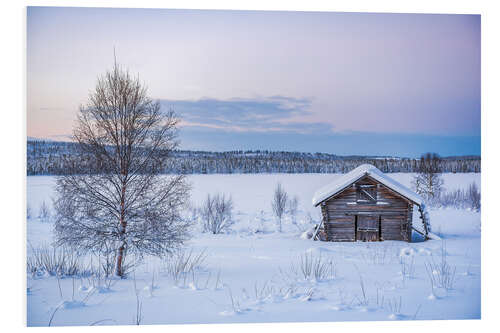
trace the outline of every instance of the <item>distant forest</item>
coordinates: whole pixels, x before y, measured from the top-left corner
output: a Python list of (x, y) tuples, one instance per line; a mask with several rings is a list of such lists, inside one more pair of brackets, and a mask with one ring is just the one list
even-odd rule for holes
[[(164, 170), (165, 174), (181, 173), (186, 174), (221, 174), (244, 173), (345, 173), (362, 164), (367, 163), (374, 165), (385, 173), (400, 172), (417, 172), (419, 165), (419, 159), (382, 156), (341, 156), (323, 153), (309, 153), (259, 150), (253, 151), (237, 151), (217, 152), (176, 150), (172, 152), (171, 157)], [(91, 157), (81, 159), (76, 156), (77, 144), (70, 142), (63, 142), (32, 140), (27, 140), (27, 175), (61, 175), (67, 173), (69, 169), (68, 164), (81, 166), (81, 170), (99, 170)], [(442, 172), (449, 173), (458, 173), (481, 172), (481, 160), (479, 156), (458, 156), (456, 157), (443, 157), (440, 162)]]

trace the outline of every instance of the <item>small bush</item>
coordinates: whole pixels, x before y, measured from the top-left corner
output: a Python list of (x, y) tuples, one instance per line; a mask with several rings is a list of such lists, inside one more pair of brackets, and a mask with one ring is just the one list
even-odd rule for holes
[(403, 256), (400, 257), (400, 260), (401, 274), (404, 282), (406, 278), (413, 278), (415, 271), (414, 262), (414, 258), (416, 258), (412, 255), (406, 258)]
[(481, 202), (481, 195), (475, 182), (473, 182), (473, 183), (469, 185), (466, 196), (470, 204), (472, 209), (479, 210), (480, 210), (481, 205), (480, 200)]
[(456, 267), (449, 264), (447, 258), (446, 246), (443, 240), (440, 256), (438, 260), (436, 260), (433, 258), (428, 262), (425, 265), (431, 285), (432, 290), (436, 287), (441, 288), (448, 290), (452, 289), (454, 284), (455, 280)]
[(388, 299), (386, 304), (389, 311), (394, 315), (399, 315), (401, 314), (402, 302), (402, 296), (399, 296), (399, 298), (395, 297), (391, 300), (392, 299)]
[(85, 266), (80, 256), (74, 251), (70, 249), (46, 246), (42, 246), (39, 248), (31, 248), (31, 253), (27, 258), (27, 271), (34, 276), (48, 275), (55, 276), (87, 276), (93, 273), (92, 267), (88, 266)]
[(480, 201), (481, 195), (479, 190), (475, 182), (471, 183), (466, 190), (459, 189), (450, 191), (443, 191), (440, 195), (430, 202), (431, 205), (437, 207), (452, 207), (460, 209), (465, 209), (467, 208), (475, 210), (480, 210)]
[(43, 201), (40, 207), (39, 212), (38, 218), (39, 218), (41, 222), (49, 222), (50, 220), (51, 214), (49, 209), (45, 202), (46, 201)]
[(305, 280), (311, 280), (320, 281), (325, 280), (332, 279), (336, 277), (336, 266), (335, 262), (331, 259), (327, 260), (320, 255), (316, 257), (311, 254), (306, 253), (300, 257), (299, 262), (299, 266), (300, 272)]
[(188, 275), (193, 273), (197, 268), (201, 267), (207, 256), (204, 250), (196, 254), (195, 254), (192, 249), (188, 252), (184, 251), (180, 251), (176, 253), (169, 258), (164, 262), (164, 268), (165, 272), (169, 275), (176, 284), (183, 278), (185, 279)]
[(226, 197), (225, 194), (220, 194), (218, 193), (212, 196), (208, 193), (207, 197), (200, 210), (201, 215), (203, 222), (203, 228), (204, 232), (209, 232), (213, 234), (218, 234), (228, 230), (234, 223), (233, 216), (233, 202), (231, 197)]

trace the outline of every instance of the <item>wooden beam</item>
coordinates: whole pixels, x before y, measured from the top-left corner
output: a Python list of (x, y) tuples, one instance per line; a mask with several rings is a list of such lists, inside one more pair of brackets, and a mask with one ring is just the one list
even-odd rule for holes
[(424, 236), (425, 240), (427, 240), (429, 239), (428, 234), (427, 221), (425, 216), (425, 212), (423, 208), (422, 210), (422, 206), (418, 205), (420, 214), (421, 221), (422, 221), (424, 229), (424, 234), (420, 233)]
[(323, 224), (324, 220), (322, 218), (321, 222), (316, 229), (312, 237), (312, 238), (313, 241), (318, 240), (316, 239), (320, 229), (321, 229), (321, 227)]
[(412, 228), (412, 229), (421, 235), (427, 238), (427, 236), (425, 234), (418, 230), (413, 227)]
[(387, 211), (389, 210), (383, 211), (377, 211), (373, 210), (375, 211), (358, 211), (344, 212), (345, 215), (371, 215), (375, 216), (384, 215), (405, 215), (404, 212), (400, 211)]

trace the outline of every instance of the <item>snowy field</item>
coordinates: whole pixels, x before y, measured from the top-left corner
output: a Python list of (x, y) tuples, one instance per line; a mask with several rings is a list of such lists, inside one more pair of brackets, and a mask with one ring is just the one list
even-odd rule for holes
[[(481, 217), (479, 212), (454, 209), (436, 209), (430, 211), (432, 229), (443, 239), (410, 243), (391, 241), (372, 243), (344, 243), (316, 242), (300, 238), (302, 232), (320, 220), (320, 209), (310, 206), (314, 191), (339, 176), (328, 174), (256, 174), (250, 175), (195, 175), (189, 177), (192, 187), (191, 197), (193, 205), (200, 206), (207, 194), (224, 193), (232, 195), (236, 222), (231, 231), (220, 235), (202, 233), (199, 224), (192, 229), (193, 238), (186, 244), (186, 255), (192, 252), (192, 257), (201, 254), (203, 258), (189, 269), (174, 276), (171, 269), (174, 259), (164, 260), (148, 258), (123, 280), (84, 277), (61, 277), (27, 274), (27, 326), (99, 325), (148, 324), (281, 322), (448, 319), (477, 319), (481, 317), (480, 296), (481, 264), (480, 255)], [(27, 222), (28, 257), (35, 250), (53, 241), (52, 221), (43, 222), (36, 217), (43, 201), (50, 207), (55, 177), (33, 176), (27, 178), (27, 199), (33, 215)], [(279, 181), (291, 197), (298, 196), (299, 210), (295, 223), (287, 216), (282, 233), (277, 232), (270, 204), (274, 189)], [(444, 185), (447, 190), (464, 189), (473, 181), (480, 187), (480, 174), (444, 174)], [(409, 188), (413, 174), (389, 174)], [(98, 259), (86, 257), (87, 264), (95, 263)]]

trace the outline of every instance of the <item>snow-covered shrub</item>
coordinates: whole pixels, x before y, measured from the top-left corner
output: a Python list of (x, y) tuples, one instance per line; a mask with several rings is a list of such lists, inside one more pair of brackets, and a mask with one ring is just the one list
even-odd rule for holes
[(462, 207), (465, 201), (465, 192), (460, 189), (455, 190), (443, 192), (438, 199), (431, 203), (432, 206), (445, 207), (447, 207), (464, 208)]
[(218, 234), (228, 230), (234, 224), (233, 215), (233, 202), (231, 197), (226, 197), (226, 195), (217, 193), (218, 194), (212, 195), (208, 194), (206, 199), (201, 208), (200, 212), (203, 222), (203, 231), (212, 233), (213, 234)]
[(443, 191), (440, 195), (430, 202), (431, 205), (437, 207), (452, 207), (462, 209), (466, 208), (476, 210), (480, 210), (480, 193), (477, 186), (474, 181), (468, 186), (467, 190), (458, 189), (450, 191)]
[(46, 201), (43, 201), (39, 209), (39, 213), (38, 217), (41, 222), (49, 222), (51, 215), (50, 211), (48, 207), (45, 202)]
[(481, 195), (475, 182), (473, 182), (473, 183), (469, 185), (466, 196), (470, 204), (472, 209), (479, 210), (480, 210), (481, 205), (480, 200), (481, 202)]

